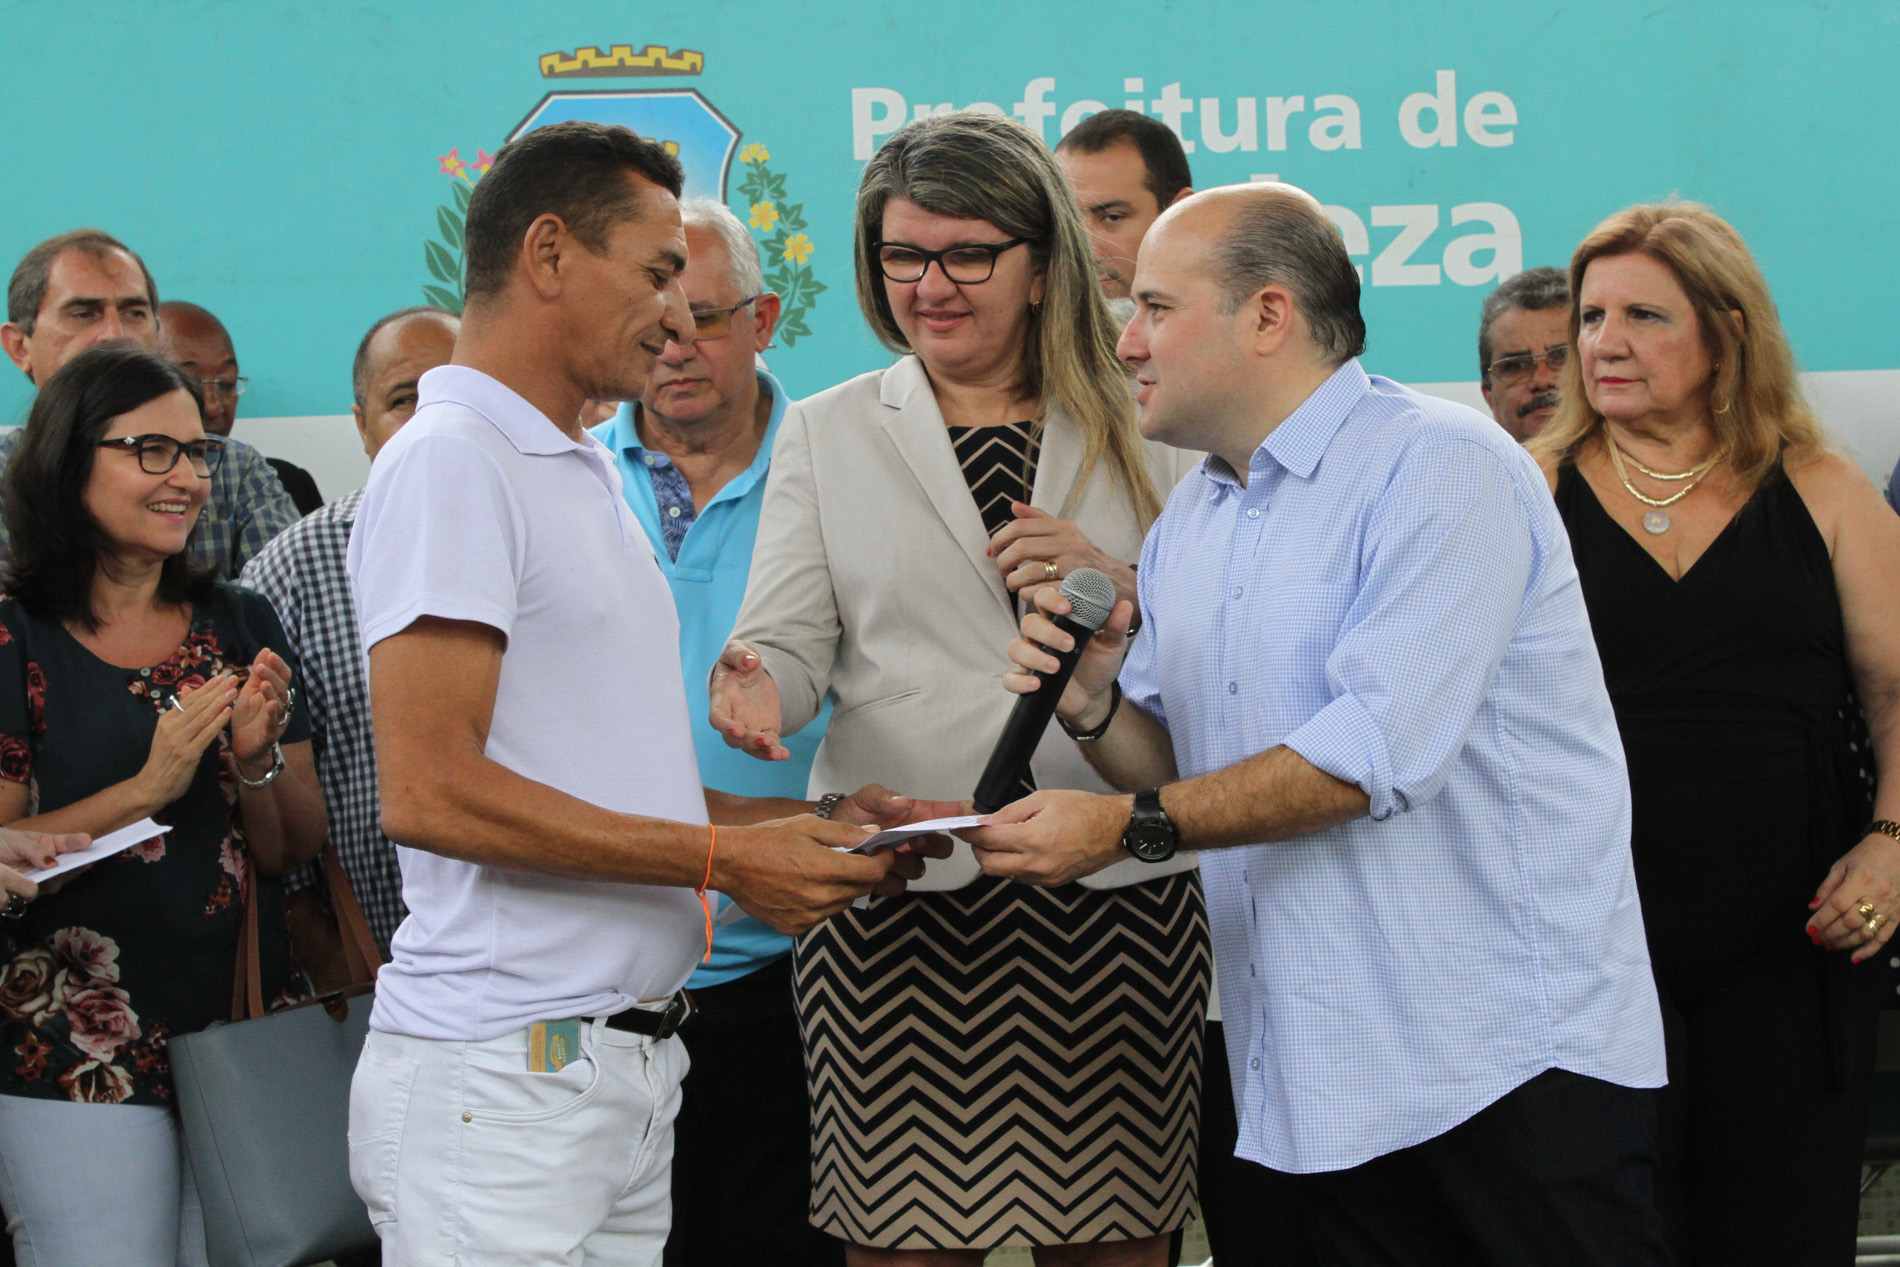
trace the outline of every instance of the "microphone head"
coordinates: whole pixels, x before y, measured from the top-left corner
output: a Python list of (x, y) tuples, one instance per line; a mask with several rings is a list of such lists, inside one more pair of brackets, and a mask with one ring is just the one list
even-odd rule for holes
[(1104, 573), (1096, 569), (1084, 567), (1071, 572), (1061, 584), (1060, 593), (1071, 602), (1072, 609), (1068, 619), (1092, 631), (1099, 630), (1109, 617), (1117, 601), (1116, 589), (1112, 580)]

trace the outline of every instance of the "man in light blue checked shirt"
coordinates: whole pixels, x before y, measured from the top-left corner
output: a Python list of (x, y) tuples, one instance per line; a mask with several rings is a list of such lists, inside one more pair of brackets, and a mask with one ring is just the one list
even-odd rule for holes
[[(1037, 884), (1063, 883), (1130, 856), (1159, 861), (1180, 847), (1201, 850), (1240, 1125), (1238, 1156), (1257, 1165), (1262, 1201), (1295, 1197), (1323, 1262), (1649, 1265), (1669, 1261), (1653, 1200), (1655, 1089), (1665, 1078), (1661, 1025), (1630, 860), (1628, 776), (1565, 533), (1536, 464), (1484, 416), (1364, 373), (1358, 276), (1319, 204), (1287, 185), (1209, 190), (1158, 220), (1137, 264), (1137, 313), (1120, 346), (1137, 375), (1143, 436), (1211, 454), (1178, 488), (1148, 537), (1140, 566), (1141, 636), (1128, 645), (1132, 608), (1124, 603), (1090, 645), (1057, 713), (1106, 778), (1135, 797), (1045, 790), (1004, 809), (972, 837), (987, 870)], [(1008, 685), (1026, 691), (1071, 642), (1048, 618), (1067, 604), (1050, 590), (1024, 620)]]

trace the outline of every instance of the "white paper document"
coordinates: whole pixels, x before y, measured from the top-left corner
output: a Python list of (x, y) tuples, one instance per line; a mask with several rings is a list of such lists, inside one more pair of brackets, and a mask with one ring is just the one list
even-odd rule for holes
[(27, 870), (21, 873), (36, 884), (119, 853), (169, 832), (170, 826), (157, 824), (149, 818), (94, 839), (91, 845), (84, 849), (59, 855), (52, 867)]
[(878, 832), (848, 851), (869, 854), (873, 854), (892, 847), (906, 840), (922, 835), (934, 833), (947, 833), (976, 826), (982, 823), (983, 815), (964, 815), (926, 821)]

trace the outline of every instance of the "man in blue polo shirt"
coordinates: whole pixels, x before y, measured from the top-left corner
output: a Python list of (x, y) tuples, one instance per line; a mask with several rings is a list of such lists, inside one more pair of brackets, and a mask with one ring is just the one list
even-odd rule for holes
[[(681, 205), (690, 259), (682, 278), (698, 334), (690, 344), (667, 342), (641, 399), (592, 430), (620, 462), (625, 499), (648, 533), (679, 610), (681, 663), (686, 681), (704, 683), (731, 631), (746, 588), (774, 438), (787, 402), (781, 385), (755, 361), (771, 341), (781, 298), (764, 288), (757, 246), (743, 224), (722, 203), (690, 198)], [(808, 1098), (790, 982), (791, 939), (746, 916), (718, 926), (710, 958), (688, 982), (700, 1011), (680, 1035), (692, 1059), (676, 1129), (672, 1228), (665, 1253), (668, 1265), (716, 1262), (843, 1264), (842, 1243), (815, 1231), (808, 1222), (809, 1152)], [(702, 703), (691, 723), (704, 784), (746, 796), (802, 798), (825, 716), (786, 740), (790, 761), (765, 763), (730, 748), (710, 725)]]

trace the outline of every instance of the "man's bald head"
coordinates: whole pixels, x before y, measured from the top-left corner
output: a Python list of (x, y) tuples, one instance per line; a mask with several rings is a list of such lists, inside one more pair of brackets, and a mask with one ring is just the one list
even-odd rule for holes
[(1205, 268), (1220, 292), (1223, 312), (1232, 314), (1266, 287), (1278, 285), (1289, 292), (1320, 355), (1335, 365), (1363, 353), (1366, 329), (1359, 308), (1360, 282), (1338, 230), (1312, 194), (1284, 183), (1258, 183), (1220, 187), (1199, 192), (1170, 207), (1156, 222), (1150, 234), (1189, 234), (1204, 243)]
[(209, 338), (221, 340), (226, 347), (232, 346), (229, 333), (219, 318), (207, 309), (195, 303), (173, 300), (158, 305), (161, 328), (166, 334), (190, 338)]
[(204, 426), (208, 432), (228, 437), (235, 420), (235, 411), (241, 386), (234, 345), (223, 323), (212, 313), (198, 304), (175, 300), (162, 303), (157, 308), (159, 319), (159, 352), (191, 373), (204, 388)]

